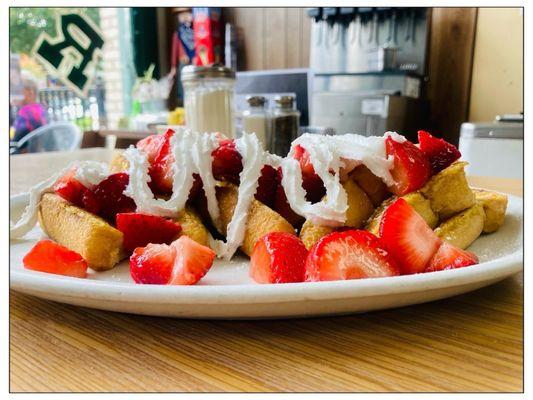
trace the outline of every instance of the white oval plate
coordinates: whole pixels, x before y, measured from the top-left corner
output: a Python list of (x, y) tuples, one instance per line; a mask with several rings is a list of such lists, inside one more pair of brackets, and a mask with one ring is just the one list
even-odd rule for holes
[[(326, 282), (267, 285), (255, 284), (248, 276), (248, 259), (240, 256), (229, 262), (218, 260), (201, 282), (194, 286), (136, 285), (129, 276), (128, 262), (123, 262), (112, 270), (98, 273), (90, 272), (87, 279), (71, 278), (23, 269), (22, 259), (36, 242), (46, 236), (37, 226), (23, 240), (10, 240), (10, 284), (12, 289), (42, 298), (75, 305), (122, 312), (160, 316), (191, 318), (269, 318), (302, 317), (362, 312), (403, 306), (431, 301), (471, 291), (497, 282), (520, 271), (523, 266), (523, 203), (521, 198), (510, 196), (505, 224), (498, 232), (480, 237), (470, 248), (480, 259), (480, 265), (460, 269), (413, 275), (384, 278)], [(27, 194), (11, 197), (10, 202), (11, 219), (17, 219), (28, 199)]]

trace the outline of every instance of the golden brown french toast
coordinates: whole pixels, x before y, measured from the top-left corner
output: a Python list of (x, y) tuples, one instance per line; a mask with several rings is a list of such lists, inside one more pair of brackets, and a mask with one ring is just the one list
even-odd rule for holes
[[(243, 244), (240, 248), (246, 254), (250, 256), (257, 240), (261, 237), (272, 232), (285, 232), (295, 234), (295, 231), (291, 224), (280, 215), (265, 205), (255, 199), (253, 199), (250, 207), (248, 213)], [(217, 196), (220, 212), (220, 217), (218, 221), (215, 221), (215, 225), (221, 234), (225, 235), (227, 226), (231, 220), (235, 208), (237, 203), (238, 195), (237, 187), (233, 185), (226, 185), (217, 188)]]
[(486, 190), (478, 189), (473, 189), (476, 200), (483, 206), (485, 213), (485, 221), (483, 229), (484, 234), (494, 232), (500, 228), (503, 225), (508, 201), (508, 197), (503, 194)]
[[(345, 226), (352, 227), (356, 229), (360, 228), (368, 218), (372, 214), (374, 207), (368, 196), (362, 188), (356, 183), (350, 179), (342, 184), (347, 194), (348, 206), (346, 214), (346, 219)], [(327, 226), (314, 225), (311, 221), (306, 220), (301, 229), (300, 236), (304, 244), (308, 249), (318, 241), (322, 237), (332, 232), (335, 229)]]
[(470, 207), (474, 204), (475, 200), (474, 194), (468, 185), (466, 178), (464, 169), (467, 164), (466, 162), (458, 161), (452, 164), (432, 177), (420, 190), (423, 195), (430, 200), (432, 210), (439, 215), (439, 219), (445, 219), (457, 213)]
[(180, 212), (178, 216), (175, 220), (181, 225), (182, 230), (180, 236), (183, 235), (187, 236), (201, 245), (208, 246), (208, 230), (202, 222), (199, 216), (193, 208), (187, 205), (186, 208)]
[(435, 230), (438, 237), (453, 245), (462, 249), (466, 249), (471, 244), (479, 237), (483, 230), (485, 219), (485, 213), (482, 205), (476, 202), (474, 205), (456, 215), (451, 217), (439, 225)]
[(383, 181), (375, 175), (364, 165), (360, 165), (350, 173), (350, 178), (359, 185), (359, 186), (367, 195), (375, 207), (377, 207), (386, 199), (392, 195)]
[(41, 227), (50, 238), (62, 245), (80, 254), (92, 269), (99, 271), (107, 270), (113, 268), (120, 260), (126, 256), (122, 246), (123, 234), (103, 219), (69, 203), (56, 194), (47, 193), (42, 196), (39, 207), (39, 222)]

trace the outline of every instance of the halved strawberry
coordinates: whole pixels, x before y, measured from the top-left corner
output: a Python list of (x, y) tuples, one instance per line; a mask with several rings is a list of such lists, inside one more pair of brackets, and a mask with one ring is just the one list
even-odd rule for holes
[(186, 236), (182, 236), (170, 245), (175, 251), (175, 259), (173, 269), (168, 283), (172, 285), (192, 285), (198, 282), (208, 271), (211, 267), (215, 257), (215, 253), (208, 247), (199, 244)]
[(54, 184), (53, 188), (56, 193), (64, 199), (77, 206), (83, 206), (83, 196), (88, 190), (84, 185), (75, 178), (76, 169), (74, 167), (67, 173), (63, 176)]
[(216, 180), (225, 181), (237, 184), (239, 183), (239, 175), (243, 169), (242, 162), (242, 157), (236, 148), (234, 140), (224, 139), (219, 142), (220, 144), (218, 148), (212, 152), (212, 171), (213, 175)]
[(114, 222), (116, 214), (119, 213), (134, 212), (136, 208), (134, 200), (124, 194), (122, 194), (129, 182), (129, 174), (122, 172), (110, 175), (93, 188), (92, 192), (93, 192), (95, 200), (100, 206), (100, 210), (99, 215), (108, 220)]
[(168, 245), (162, 244), (149, 244), (145, 247), (136, 248), (130, 258), (130, 275), (136, 283), (143, 284), (167, 284), (170, 278), (174, 264), (176, 254), (174, 248)]
[(474, 253), (458, 248), (446, 242), (443, 242), (429, 263), (424, 272), (430, 272), (464, 267), (474, 265), (478, 263), (478, 258)]
[(420, 130), (418, 133), (419, 147), (422, 152), (424, 152), (430, 163), (433, 175), (439, 172), (447, 167), (462, 156), (457, 148), (452, 144), (440, 138), (436, 138), (426, 131)]
[(157, 147), (157, 153), (153, 157), (149, 171), (150, 176), (151, 178), (150, 187), (156, 194), (169, 194), (172, 192), (173, 180), (173, 173), (172, 166), (174, 162), (174, 158), (171, 151), (170, 142), (171, 137), (174, 135), (175, 131), (168, 129), (162, 137), (164, 139), (158, 139), (156, 144), (154, 142), (154, 152)]
[(26, 269), (74, 277), (81, 278), (86, 278), (88, 265), (81, 255), (69, 249), (50, 240), (41, 240), (27, 253), (23, 259), (23, 264)]
[(360, 230), (350, 230), (339, 232), (334, 232), (321, 238), (310, 250), (306, 262), (306, 281), (323, 281), (356, 279), (386, 277), (399, 275), (399, 269), (395, 261), (383, 246), (378, 238), (369, 232)]
[(304, 148), (298, 145), (295, 148), (294, 158), (299, 161), (302, 174), (302, 186), (306, 192), (306, 199), (312, 203), (316, 203), (322, 199), (326, 193), (326, 191), (322, 180), (316, 173), (310, 160), (309, 153)]
[(420, 215), (403, 199), (400, 198), (387, 208), (382, 217), (380, 225), (380, 236), (383, 243), (398, 263), (402, 274), (410, 274), (423, 272), (442, 242), (435, 234)]
[(177, 237), (181, 230), (181, 226), (174, 221), (153, 215), (138, 213), (118, 213), (116, 216), (116, 228), (124, 234), (123, 246), (126, 250), (131, 251), (138, 247), (143, 247), (150, 243), (157, 244), (169, 244)]
[(265, 235), (256, 242), (251, 258), (249, 275), (258, 283), (280, 283), (303, 282), (305, 275), (305, 262), (308, 252), (302, 241), (294, 235), (282, 232), (273, 232)]
[(396, 141), (390, 136), (385, 140), (387, 155), (394, 157), (394, 165), (391, 173), (395, 183), (388, 189), (398, 195), (403, 195), (416, 190), (423, 186), (429, 178), (431, 173), (429, 161), (423, 152), (411, 142), (407, 141), (401, 143)]

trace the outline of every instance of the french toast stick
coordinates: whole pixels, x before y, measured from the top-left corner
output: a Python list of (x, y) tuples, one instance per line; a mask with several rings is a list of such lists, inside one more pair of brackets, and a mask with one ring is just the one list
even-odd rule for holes
[(56, 194), (52, 193), (46, 193), (41, 198), (38, 215), (40, 226), (51, 239), (68, 248), (79, 253), (93, 270), (99, 271), (108, 270), (114, 267), (120, 260), (126, 256), (122, 246), (123, 234), (101, 218), (71, 204)]
[(504, 194), (480, 189), (472, 189), (474, 193), (477, 202), (478, 202), (483, 206), (485, 213), (485, 221), (483, 229), (484, 234), (494, 232), (500, 228), (503, 225), (508, 201), (508, 197)]
[(436, 235), (447, 242), (462, 249), (466, 249), (473, 242), (479, 237), (483, 230), (485, 219), (485, 214), (483, 206), (479, 203), (475, 203), (474, 205), (456, 215), (451, 217), (439, 225), (435, 231)]
[(209, 234), (207, 229), (194, 209), (190, 206), (186, 206), (179, 214), (177, 218), (173, 219), (180, 224), (182, 229), (180, 235), (184, 235), (187, 236), (196, 242), (202, 245), (209, 247), (208, 242), (208, 238)]
[(378, 207), (385, 199), (391, 196), (391, 194), (383, 181), (375, 175), (364, 165), (360, 165), (351, 172), (349, 176), (352, 180), (358, 184), (361, 189), (365, 192), (371, 201), (374, 207)]
[[(356, 229), (361, 227), (371, 214), (373, 213), (374, 207), (369, 197), (361, 187), (350, 179), (342, 184), (347, 194), (348, 206), (346, 214), (346, 219), (345, 226), (352, 227)], [(320, 238), (334, 231), (334, 228), (326, 226), (315, 225), (310, 220), (306, 220), (301, 229), (300, 233), (300, 237), (307, 249), (312, 247)]]
[[(280, 215), (265, 205), (255, 199), (253, 199), (249, 208), (243, 243), (240, 248), (243, 252), (249, 256), (251, 255), (255, 244), (258, 239), (267, 234), (273, 232), (285, 232), (295, 234), (295, 231), (291, 224)], [(220, 211), (220, 219), (214, 223), (219, 232), (225, 235), (227, 226), (231, 220), (238, 198), (238, 190), (236, 186), (228, 184), (228, 185), (217, 187), (217, 192), (216, 194)]]
[[(414, 208), (417, 213), (421, 216), (432, 229), (436, 228), (439, 222), (439, 219), (436, 213), (431, 209), (429, 200), (424, 197), (420, 192), (413, 192), (401, 197), (410, 205)], [(365, 229), (379, 237), (379, 228), (382, 216), (384, 212), (398, 197), (395, 196), (385, 201), (373, 214), (366, 224)]]
[(432, 177), (420, 190), (423, 195), (430, 200), (432, 210), (439, 215), (440, 219), (445, 219), (470, 207), (475, 204), (475, 197), (467, 182), (464, 169), (467, 164), (466, 162), (458, 161), (452, 164)]

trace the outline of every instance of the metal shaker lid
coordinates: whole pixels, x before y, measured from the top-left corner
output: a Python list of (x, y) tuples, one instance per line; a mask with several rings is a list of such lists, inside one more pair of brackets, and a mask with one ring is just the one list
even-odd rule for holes
[(253, 96), (251, 95), (246, 97), (246, 101), (247, 101), (249, 105), (255, 107), (264, 106), (266, 102), (266, 98), (263, 96)]
[(291, 95), (287, 95), (279, 96), (279, 95), (275, 97), (276, 106), (279, 107), (284, 107), (284, 108), (293, 106), (295, 99), (295, 97)]
[(228, 78), (235, 79), (235, 71), (232, 69), (221, 65), (205, 66), (196, 66), (190, 65), (184, 67), (181, 71), (181, 78), (182, 82), (205, 78)]

